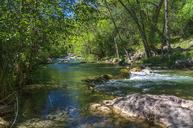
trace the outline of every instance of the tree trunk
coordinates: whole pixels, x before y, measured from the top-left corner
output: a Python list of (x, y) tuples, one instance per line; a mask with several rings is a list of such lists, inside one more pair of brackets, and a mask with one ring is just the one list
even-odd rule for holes
[[(136, 24), (139, 31), (140, 35), (142, 39), (143, 44), (147, 58), (148, 58), (152, 56), (151, 53), (151, 49), (149, 45), (149, 42), (148, 42), (145, 30), (145, 28), (143, 18), (141, 10), (140, 13), (140, 18), (137, 17), (137, 15), (135, 11), (131, 6), (130, 4), (130, 7), (128, 7), (121, 1), (123, 0), (118, 0), (119, 2), (125, 9), (129, 14), (133, 20)], [(139, 4), (141, 3), (137, 0), (136, 0), (138, 5)], [(131, 3), (129, 2), (131, 1), (127, 0), (129, 4)]]
[(126, 59), (127, 63), (130, 59), (131, 61), (131, 58), (126, 48), (124, 48)]
[(171, 48), (170, 43), (169, 27), (169, 18), (168, 5), (168, 0), (165, 0), (164, 12), (165, 14), (165, 26), (163, 27), (165, 27), (164, 31), (165, 39), (165, 45), (167, 52), (169, 52)]
[(117, 43), (115, 38), (114, 37), (115, 48), (116, 52), (116, 56), (119, 60), (120, 59), (119, 55), (119, 51)]
[(164, 0), (160, 0), (158, 5), (156, 7), (155, 5), (154, 14), (153, 14), (151, 19), (152, 21), (151, 22), (149, 36), (148, 34), (150, 45), (151, 43), (151, 50), (152, 50), (157, 54), (159, 54), (158, 50), (154, 47), (156, 46), (153, 46), (153, 43), (155, 43), (154, 40), (155, 42), (156, 33), (157, 31), (159, 35), (161, 35), (162, 38), (164, 36), (162, 34), (164, 33), (159, 34), (160, 33), (156, 30), (158, 30), (157, 26), (159, 19), (158, 21), (160, 13), (162, 6), (164, 2)]
[[(116, 23), (114, 19), (109, 6), (106, 0), (104, 0), (105, 5), (109, 13), (110, 17), (110, 18), (112, 21), (115, 28), (116, 33), (117, 33), (120, 40), (123, 41), (121, 37), (121, 35), (118, 28)], [(120, 58), (119, 53), (119, 51), (117, 43), (115, 37), (114, 39), (115, 46), (116, 52), (116, 57), (119, 59)]]

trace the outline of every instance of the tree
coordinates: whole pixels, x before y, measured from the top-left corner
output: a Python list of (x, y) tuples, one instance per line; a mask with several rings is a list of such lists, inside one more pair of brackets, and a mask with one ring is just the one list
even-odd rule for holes
[(166, 44), (162, 47), (165, 47), (165, 51), (166, 50), (169, 52), (171, 48), (170, 44), (170, 40), (169, 27), (169, 19), (168, 4), (168, 0), (164, 0), (164, 18), (165, 22), (164, 29), (165, 43)]

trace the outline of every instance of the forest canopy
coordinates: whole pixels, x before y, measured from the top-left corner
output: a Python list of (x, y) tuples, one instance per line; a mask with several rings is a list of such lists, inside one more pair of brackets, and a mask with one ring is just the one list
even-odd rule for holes
[[(16, 0), (12, 1), (8, 0), (1, 0), (0, 5), (0, 50), (1, 54), (0, 59), (0, 78), (1, 88), (10, 86), (13, 87), (19, 87), (29, 82), (29, 75), (34, 68), (38, 65), (46, 61), (48, 58), (64, 56), (68, 53), (73, 53), (84, 58), (88, 61), (94, 61), (101, 60), (106, 57), (111, 58), (118, 58), (123, 59), (125, 56), (128, 57), (136, 52), (142, 52), (148, 58), (165, 56), (166, 57), (170, 57), (173, 55), (182, 57), (184, 53), (176, 53), (175, 50), (174, 44), (181, 40), (190, 38), (193, 34), (193, 1), (191, 0), (176, 1), (162, 0), (77, 0)], [(187, 56), (193, 56), (190, 51)]]

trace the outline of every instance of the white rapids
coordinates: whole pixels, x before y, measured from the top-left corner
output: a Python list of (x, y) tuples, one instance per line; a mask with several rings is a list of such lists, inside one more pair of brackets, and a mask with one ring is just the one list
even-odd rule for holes
[(147, 92), (154, 88), (155, 87), (163, 86), (168, 87), (184, 84), (189, 85), (192, 83), (193, 83), (193, 77), (184, 75), (179, 75), (173, 74), (163, 71), (159, 71), (153, 70), (145, 69), (139, 72), (130, 72), (130, 77), (129, 77), (126, 79), (115, 80), (111, 80), (102, 84), (97, 85), (94, 87), (98, 90), (108, 91), (111, 93), (120, 94), (122, 95), (124, 91), (125, 91), (132, 87), (140, 89), (142, 89), (143, 92)]
[(145, 69), (139, 72), (132, 72), (131, 71), (129, 80), (131, 80), (140, 81), (138, 80), (145, 81), (143, 80), (148, 81), (177, 81), (175, 82), (181, 81), (185, 81), (189, 80), (187, 81), (192, 80), (193, 82), (193, 77), (187, 76), (169, 75), (171, 74), (163, 74), (153, 73), (155, 72), (147, 69)]

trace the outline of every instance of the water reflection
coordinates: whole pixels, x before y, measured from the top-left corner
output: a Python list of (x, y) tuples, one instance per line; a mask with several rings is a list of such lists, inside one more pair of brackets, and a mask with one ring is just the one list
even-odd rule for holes
[(49, 92), (47, 97), (47, 101), (45, 105), (45, 108), (43, 109), (43, 113), (41, 114), (45, 115), (45, 116), (54, 111), (64, 110), (68, 112), (68, 116), (71, 118), (75, 118), (79, 116), (80, 114), (79, 110), (80, 108), (79, 104), (76, 98), (76, 97), (80, 95), (79, 94), (78, 92), (72, 92), (74, 91), (69, 92), (64, 90), (59, 89), (61, 90), (57, 90), (51, 91)]

